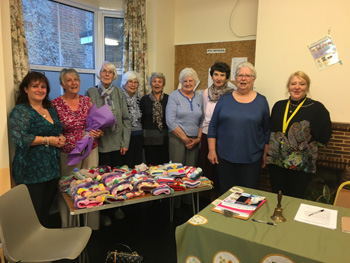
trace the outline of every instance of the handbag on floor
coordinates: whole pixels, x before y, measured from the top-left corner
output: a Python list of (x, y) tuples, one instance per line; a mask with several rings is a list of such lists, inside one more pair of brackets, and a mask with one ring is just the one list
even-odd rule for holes
[[(116, 249), (112, 251), (107, 252), (107, 256), (105, 262), (106, 263), (141, 263), (143, 260), (143, 256), (140, 256), (136, 251), (132, 251), (132, 249), (128, 246), (124, 244), (116, 244)], [(122, 251), (126, 249), (128, 251)], [(119, 251), (117, 248), (120, 248)]]

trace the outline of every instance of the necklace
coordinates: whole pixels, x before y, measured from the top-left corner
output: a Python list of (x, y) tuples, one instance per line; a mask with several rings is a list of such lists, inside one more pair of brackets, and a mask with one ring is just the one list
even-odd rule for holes
[(47, 115), (43, 112), (41, 112), (45, 109), (44, 108), (41, 110), (37, 109), (31, 105), (33, 109), (34, 109), (41, 115), (45, 118), (47, 118)]
[(292, 113), (294, 111), (297, 106), (298, 105), (295, 105), (291, 103), (290, 102), (289, 109), (289, 113)]

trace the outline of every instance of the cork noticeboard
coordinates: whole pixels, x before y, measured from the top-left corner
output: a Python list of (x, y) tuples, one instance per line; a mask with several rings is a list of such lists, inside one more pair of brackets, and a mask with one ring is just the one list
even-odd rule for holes
[[(198, 44), (176, 45), (175, 48), (175, 68), (174, 89), (177, 89), (179, 82), (179, 75), (182, 69), (188, 67), (192, 68), (197, 72), (200, 82), (200, 83), (197, 89), (204, 89), (208, 87), (208, 70), (215, 62), (220, 61), (227, 63), (231, 67), (232, 58), (237, 57), (247, 57), (249, 62), (254, 65), (255, 61), (255, 56), (256, 40), (250, 40), (246, 41), (235, 41), (229, 42), (207, 43)], [(207, 49), (225, 49), (225, 53), (207, 53)]]

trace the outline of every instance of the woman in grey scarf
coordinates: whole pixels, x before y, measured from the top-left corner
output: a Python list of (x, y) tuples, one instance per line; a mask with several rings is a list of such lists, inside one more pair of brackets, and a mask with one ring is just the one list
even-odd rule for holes
[(140, 104), (142, 114), (143, 139), (146, 161), (148, 165), (154, 165), (163, 164), (169, 162), (168, 131), (165, 116), (165, 111), (168, 100), (168, 95), (163, 92), (166, 81), (165, 76), (160, 72), (153, 72), (149, 79), (149, 84), (152, 89), (151, 93), (142, 97)]

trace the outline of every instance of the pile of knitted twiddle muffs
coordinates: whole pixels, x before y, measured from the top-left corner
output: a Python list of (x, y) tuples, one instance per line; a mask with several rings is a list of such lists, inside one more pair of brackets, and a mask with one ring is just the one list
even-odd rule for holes
[(153, 195), (158, 195), (163, 194), (170, 195), (175, 191), (186, 191), (186, 189), (204, 186), (208, 186), (213, 187), (213, 183), (207, 178), (202, 175), (202, 169), (198, 167), (184, 166), (180, 163), (166, 163), (166, 164), (148, 167), (144, 164), (136, 165), (133, 170), (126, 166), (114, 168), (107, 166), (101, 166), (89, 169), (76, 169), (72, 174), (62, 177), (59, 182), (60, 192), (66, 192), (72, 199), (76, 208), (88, 208), (105, 204), (123, 201), (136, 197), (142, 196), (149, 192)]

